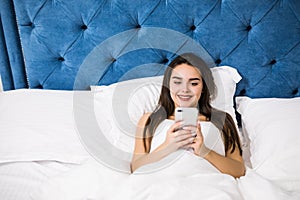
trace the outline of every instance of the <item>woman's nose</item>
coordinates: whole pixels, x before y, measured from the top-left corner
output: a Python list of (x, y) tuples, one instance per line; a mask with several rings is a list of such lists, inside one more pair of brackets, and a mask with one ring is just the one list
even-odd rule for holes
[(182, 89), (183, 92), (189, 92), (190, 91), (189, 86), (188, 84), (183, 84)]

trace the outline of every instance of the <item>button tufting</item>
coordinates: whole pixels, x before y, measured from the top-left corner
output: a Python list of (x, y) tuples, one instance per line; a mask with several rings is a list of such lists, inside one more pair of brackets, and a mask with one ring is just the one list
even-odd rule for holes
[(170, 59), (166, 58), (164, 59), (163, 59), (162, 63), (168, 63), (170, 61), (168, 60)]
[(137, 29), (141, 28), (141, 25), (139, 24), (137, 25), (136, 26)]
[(87, 26), (85, 25), (81, 25), (81, 29), (84, 30), (88, 29), (87, 28)]
[(29, 22), (27, 26), (31, 26), (29, 27), (34, 28), (34, 24), (31, 22)]
[(246, 28), (247, 31), (250, 31), (252, 28), (251, 24), (250, 26), (249, 24)]
[(59, 57), (58, 60), (60, 61), (64, 61), (66, 60), (62, 57)]
[(292, 95), (294, 95), (298, 94), (299, 90), (297, 89), (296, 89), (292, 91)]
[(216, 58), (215, 63), (218, 65), (222, 62), (221, 59), (217, 59)]
[(189, 28), (193, 31), (197, 28), (195, 27), (197, 26), (193, 25)]
[(246, 89), (242, 89), (239, 94), (240, 96), (244, 96), (246, 93)]
[(40, 84), (35, 87), (35, 88), (39, 89), (43, 89), (43, 86)]
[(270, 63), (270, 65), (272, 65), (276, 64), (277, 61), (276, 60), (272, 60)]

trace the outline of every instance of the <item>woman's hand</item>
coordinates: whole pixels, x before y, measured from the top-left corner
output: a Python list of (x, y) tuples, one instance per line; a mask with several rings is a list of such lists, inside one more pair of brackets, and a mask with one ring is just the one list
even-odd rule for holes
[(193, 142), (195, 138), (196, 134), (196, 127), (182, 127), (182, 122), (178, 121), (173, 124), (167, 132), (165, 141), (163, 144), (164, 147), (171, 153), (179, 149), (188, 149)]
[(196, 129), (196, 137), (194, 139), (192, 144), (190, 144), (190, 146), (193, 150), (195, 155), (199, 156), (204, 158), (209, 152), (211, 150), (207, 148), (204, 143), (204, 139), (202, 134), (201, 129), (200, 121), (198, 121)]

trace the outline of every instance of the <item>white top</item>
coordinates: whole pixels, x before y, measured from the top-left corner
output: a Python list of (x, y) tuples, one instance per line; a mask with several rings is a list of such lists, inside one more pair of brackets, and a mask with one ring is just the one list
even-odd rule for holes
[[(204, 142), (206, 146), (207, 147), (212, 150), (220, 154), (221, 155), (225, 156), (225, 150), (223, 140), (220, 132), (214, 124), (210, 122), (202, 121), (200, 124), (203, 137), (204, 137)], [(151, 151), (156, 149), (157, 147), (163, 143), (166, 137), (166, 134), (171, 125), (174, 123), (174, 120), (166, 119), (158, 126), (153, 137), (151, 145)]]
[[(210, 174), (221, 173), (220, 171), (205, 159), (201, 157), (197, 156), (191, 151), (180, 149), (165, 157), (157, 162), (145, 165), (136, 170), (135, 173), (145, 173), (152, 172), (156, 171), (165, 176), (171, 176), (175, 175), (176, 177), (181, 176), (185, 177), (188, 176), (192, 176), (196, 174)], [(200, 123), (205, 145), (210, 149), (221, 155), (225, 156), (224, 144), (221, 135), (220, 131), (210, 122), (202, 122)], [(172, 120), (166, 119), (158, 126), (153, 137), (150, 151), (154, 150), (165, 141), (166, 134), (168, 129), (175, 122)]]

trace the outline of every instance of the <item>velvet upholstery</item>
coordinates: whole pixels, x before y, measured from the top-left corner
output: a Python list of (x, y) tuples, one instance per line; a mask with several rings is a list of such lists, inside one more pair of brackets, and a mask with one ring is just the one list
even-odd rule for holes
[[(247, 0), (243, 1), (231, 0), (203, 0), (199, 1), (189, 0), (91, 0), (13, 0), (24, 57), (26, 70), (10, 65), (11, 69), (17, 68), (19, 74), (26, 72), (29, 88), (59, 89), (60, 90), (87, 89), (90, 84), (108, 84), (131, 78), (160, 75), (175, 54), (189, 50), (188, 46), (195, 42), (201, 47), (192, 48), (203, 56), (202, 47), (207, 53), (207, 59), (212, 66), (228, 65), (236, 68), (243, 78), (237, 87), (236, 95), (254, 97), (291, 97), (300, 96), (300, 0)], [(9, 38), (16, 41), (17, 33)], [(18, 54), (18, 60), (23, 60), (22, 54)], [(5, 76), (11, 72), (5, 70)], [(80, 72), (86, 66), (90, 67)], [(5, 82), (6, 89), (10, 88)], [(13, 22), (13, 15), (9, 17)], [(18, 50), (14, 49), (7, 52)]]
[(11, 0), (1, 0), (0, 3), (0, 73), (2, 80), (4, 90), (10, 90), (15, 89), (24, 88), (28, 87), (27, 84), (24, 64), (23, 57), (21, 49), (19, 34), (17, 29), (16, 20), (13, 3)]

